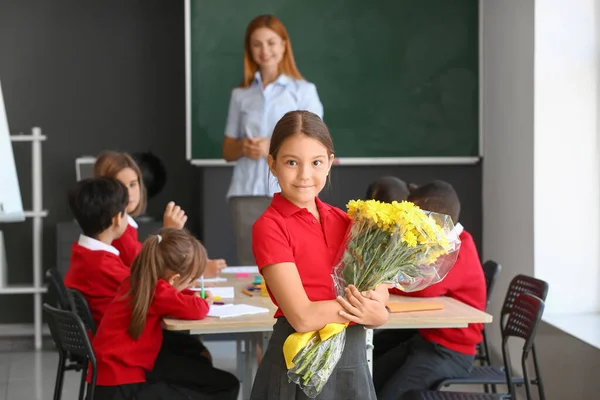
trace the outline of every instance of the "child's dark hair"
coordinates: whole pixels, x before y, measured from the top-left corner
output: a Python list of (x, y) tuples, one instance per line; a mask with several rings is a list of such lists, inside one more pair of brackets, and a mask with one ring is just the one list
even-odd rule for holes
[(402, 180), (394, 176), (384, 176), (377, 179), (369, 185), (366, 196), (367, 200), (377, 200), (381, 202), (388, 203), (395, 201), (400, 202), (407, 199), (409, 192), (407, 184)]
[(112, 151), (104, 151), (98, 156), (94, 165), (94, 175), (97, 177), (101, 177), (116, 178), (116, 175), (126, 168), (130, 168), (137, 174), (138, 180), (138, 184), (140, 188), (140, 196), (138, 205), (130, 214), (131, 216), (136, 217), (140, 215), (145, 211), (147, 203), (147, 196), (145, 186), (143, 182), (142, 175), (140, 168), (133, 158), (127, 153)]
[(113, 217), (119, 214), (124, 216), (128, 200), (128, 192), (125, 186), (117, 180), (108, 178), (90, 178), (78, 182), (69, 190), (68, 195), (69, 206), (84, 235), (91, 237), (95, 237), (109, 228), (113, 222)]
[(162, 228), (157, 235), (153, 235), (144, 241), (141, 251), (134, 261), (131, 267), (130, 288), (127, 295), (129, 299), (132, 312), (128, 332), (132, 338), (137, 339), (143, 331), (146, 322), (148, 311), (154, 295), (156, 285), (159, 279), (167, 279), (169, 274), (179, 274), (181, 282), (190, 283), (197, 279), (203, 274), (207, 260), (207, 252), (200, 242), (188, 232), (182, 229)]
[(461, 206), (459, 198), (452, 185), (444, 181), (437, 180), (412, 189), (407, 200), (414, 203), (424, 210), (449, 215), (455, 225), (458, 221)]
[(328, 152), (329, 157), (334, 154), (333, 142), (329, 131), (326, 125), (318, 115), (308, 111), (290, 111), (283, 116), (277, 123), (274, 129), (270, 142), (269, 154), (275, 160), (282, 145), (285, 140), (297, 134), (301, 134), (317, 140), (324, 145)]

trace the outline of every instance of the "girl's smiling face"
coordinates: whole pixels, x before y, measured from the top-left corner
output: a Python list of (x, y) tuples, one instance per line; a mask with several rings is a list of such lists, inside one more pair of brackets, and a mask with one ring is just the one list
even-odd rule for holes
[(140, 200), (140, 190), (139, 177), (133, 169), (129, 168), (124, 168), (114, 177), (119, 181), (128, 189), (129, 200), (127, 206), (127, 213), (131, 213), (138, 207)]
[(309, 208), (314, 206), (314, 200), (325, 186), (329, 172), (333, 163), (334, 155), (329, 153), (327, 148), (318, 140), (299, 133), (285, 139), (278, 150), (276, 159), (269, 155), (268, 160), (271, 171), (278, 180), (282, 196), (300, 208)]

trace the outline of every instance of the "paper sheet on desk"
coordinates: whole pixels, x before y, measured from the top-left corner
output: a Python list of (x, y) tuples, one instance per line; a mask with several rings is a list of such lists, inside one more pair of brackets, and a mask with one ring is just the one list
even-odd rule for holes
[(267, 308), (259, 307), (252, 306), (244, 304), (227, 304), (225, 305), (211, 305), (209, 311), (207, 315), (212, 317), (223, 318), (229, 318), (241, 316), (254, 314), (265, 313), (269, 311)]
[(227, 267), (221, 270), (220, 273), (223, 274), (232, 274), (241, 273), (256, 274), (260, 273), (257, 266), (230, 266), (232, 267)]
[[(227, 287), (212, 287), (206, 288), (205, 286), (205, 291), (210, 291), (213, 297), (219, 296), (221, 299), (230, 298), (234, 298), (234, 289), (231, 285)], [(197, 287), (193, 288), (190, 288), (190, 290), (197, 291), (201, 291), (201, 288)]]
[[(227, 280), (227, 278), (217, 277), (213, 278), (204, 278), (204, 282), (207, 283), (211, 283), (226, 282)], [(202, 279), (197, 279), (198, 282), (202, 281), (200, 280)]]

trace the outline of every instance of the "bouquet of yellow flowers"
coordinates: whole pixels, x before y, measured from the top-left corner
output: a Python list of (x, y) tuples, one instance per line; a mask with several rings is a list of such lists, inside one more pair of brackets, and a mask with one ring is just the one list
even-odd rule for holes
[[(407, 292), (421, 290), (442, 280), (454, 264), (460, 247), (460, 243), (450, 216), (424, 211), (411, 202), (382, 203), (374, 200), (352, 200), (346, 205), (351, 222), (340, 263), (334, 269), (333, 278), (338, 294), (344, 297), (344, 288), (352, 284), (361, 292), (374, 289), (381, 283), (392, 283), (395, 287)], [(289, 336), (284, 345), (284, 355), (287, 363), (289, 379), (299, 385), (308, 397), (314, 398), (320, 393), (340, 358), (345, 344), (345, 330), (347, 324), (332, 324), (316, 332), (296, 333)]]

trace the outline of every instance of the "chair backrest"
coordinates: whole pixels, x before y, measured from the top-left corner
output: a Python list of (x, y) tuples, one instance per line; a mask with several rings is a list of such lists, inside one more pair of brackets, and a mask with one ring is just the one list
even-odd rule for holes
[(75, 289), (67, 288), (67, 293), (70, 304), (70, 310), (76, 313), (80, 317), (84, 324), (86, 328), (90, 330), (93, 336), (95, 335), (97, 327), (93, 319), (91, 311), (87, 302), (85, 298), (82, 293)]
[(524, 341), (521, 360), (527, 393), (527, 398), (530, 398), (530, 385), (527, 368), (527, 360), (533, 345), (539, 323), (541, 320), (545, 305), (542, 299), (530, 293), (523, 292), (517, 295), (512, 304), (511, 310), (503, 330), (502, 351), (509, 390), (512, 396), (515, 396), (514, 385), (512, 381), (513, 373), (509, 355), (508, 344), (509, 339), (514, 337), (523, 339)]
[(514, 277), (511, 281), (507, 290), (500, 316), (500, 320), (502, 332), (504, 332), (504, 328), (507, 316), (511, 313), (518, 295), (524, 293), (530, 294), (537, 297), (543, 301), (545, 301), (549, 288), (548, 283), (530, 276), (520, 274)]
[(60, 274), (56, 268), (51, 268), (46, 271), (46, 277), (52, 288), (57, 298), (57, 307), (64, 310), (70, 310), (70, 305), (67, 294), (66, 289), (63, 282), (63, 278)]
[(69, 310), (61, 310), (53, 307), (47, 304), (43, 304), (43, 309), (47, 316), (48, 323), (54, 342), (60, 351), (85, 357), (89, 360), (94, 370), (96, 369), (96, 360), (85, 325), (77, 314)]
[(498, 276), (502, 269), (502, 266), (496, 262), (492, 260), (488, 260), (483, 263), (482, 267), (484, 274), (486, 286), (486, 296), (488, 305)]

